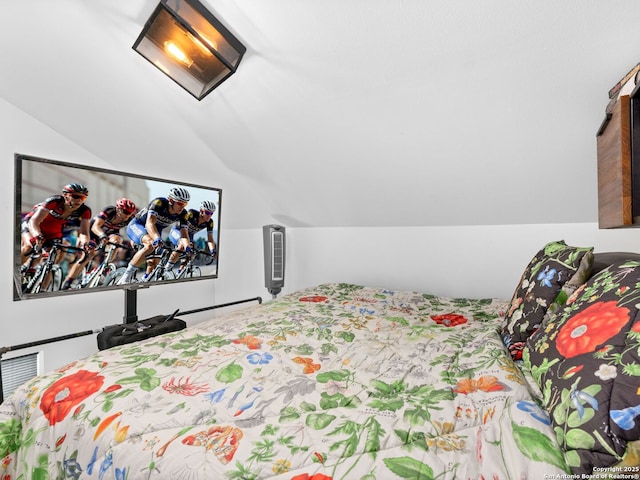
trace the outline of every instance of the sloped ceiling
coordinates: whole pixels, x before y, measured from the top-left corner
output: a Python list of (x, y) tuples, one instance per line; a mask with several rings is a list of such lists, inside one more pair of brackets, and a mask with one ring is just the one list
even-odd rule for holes
[(130, 48), (158, 0), (21, 0), (2, 3), (0, 96), (105, 161), (106, 167), (223, 188), (225, 228), (252, 228), (274, 221), (289, 226), (398, 226), (597, 222), (595, 134), (604, 116), (608, 90), (640, 59), (640, 1), (628, 0), (203, 0), (249, 49), (237, 73), (200, 103), (158, 72)]

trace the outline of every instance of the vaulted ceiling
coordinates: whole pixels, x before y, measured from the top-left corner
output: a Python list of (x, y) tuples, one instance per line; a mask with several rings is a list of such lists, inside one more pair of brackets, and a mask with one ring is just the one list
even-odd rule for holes
[(289, 226), (397, 226), (597, 222), (595, 134), (604, 116), (608, 90), (640, 59), (640, 1), (629, 0), (202, 0), (248, 48), (237, 73), (200, 103), (164, 76), (130, 48), (158, 0), (22, 0), (2, 3), (0, 97), (105, 161), (103, 167), (223, 188), (223, 216), (226, 228), (251, 228), (274, 221)]

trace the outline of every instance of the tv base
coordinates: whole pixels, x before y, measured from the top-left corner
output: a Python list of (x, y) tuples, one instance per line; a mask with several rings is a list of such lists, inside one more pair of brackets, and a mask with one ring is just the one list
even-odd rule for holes
[(124, 289), (124, 311), (123, 324), (133, 324), (138, 322), (137, 307), (137, 290), (142, 287), (137, 285), (133, 285)]
[(116, 346), (123, 345), (151, 338), (166, 333), (179, 331), (185, 329), (187, 325), (184, 321), (174, 317), (179, 312), (177, 310), (169, 315), (160, 315), (131, 324), (126, 324), (112, 325), (105, 327), (97, 336), (97, 344), (99, 350), (104, 350)]

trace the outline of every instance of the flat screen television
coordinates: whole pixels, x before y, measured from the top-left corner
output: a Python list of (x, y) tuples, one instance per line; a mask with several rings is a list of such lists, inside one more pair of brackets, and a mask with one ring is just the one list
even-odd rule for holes
[[(155, 285), (217, 278), (220, 247), (220, 227), (222, 192), (220, 188), (75, 164), (20, 154), (15, 154), (15, 203), (13, 295), (14, 301), (119, 289), (130, 291)], [(132, 278), (122, 278), (128, 268)], [(154, 217), (151, 228), (145, 220)]]

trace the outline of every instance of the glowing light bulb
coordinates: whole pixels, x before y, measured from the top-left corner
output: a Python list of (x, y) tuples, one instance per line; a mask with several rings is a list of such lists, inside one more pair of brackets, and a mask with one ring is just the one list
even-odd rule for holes
[(164, 45), (165, 51), (175, 59), (189, 67), (193, 64), (193, 60), (180, 49), (176, 44), (171, 41), (167, 41)]

